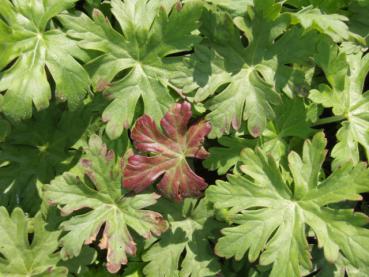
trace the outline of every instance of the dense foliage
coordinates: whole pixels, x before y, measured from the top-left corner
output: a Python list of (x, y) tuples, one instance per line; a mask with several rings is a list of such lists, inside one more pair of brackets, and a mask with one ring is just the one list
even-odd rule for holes
[(369, 276), (369, 59), (369, 0), (80, 0), (0, 0), (0, 277), (35, 276), (132, 276), (172, 277), (233, 276), (319, 276), (354, 277)]

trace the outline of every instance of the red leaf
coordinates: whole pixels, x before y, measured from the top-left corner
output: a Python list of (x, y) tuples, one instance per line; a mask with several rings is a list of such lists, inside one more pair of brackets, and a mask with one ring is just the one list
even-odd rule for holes
[(178, 200), (191, 196), (199, 196), (207, 186), (205, 180), (194, 173), (186, 161), (186, 157), (202, 159), (208, 157), (208, 152), (203, 148), (202, 144), (205, 137), (210, 131), (211, 127), (209, 123), (205, 121), (201, 121), (193, 125), (188, 128), (188, 124), (192, 115), (190, 103), (185, 102), (184, 103), (175, 105), (164, 117), (160, 122), (164, 133), (159, 130), (151, 117), (144, 115), (137, 120), (136, 124), (131, 133), (131, 137), (137, 150), (146, 153), (153, 153), (153, 156), (134, 155), (130, 157), (124, 169), (123, 186), (128, 189), (140, 192), (150, 185), (160, 176), (164, 175), (157, 187), (166, 196)]

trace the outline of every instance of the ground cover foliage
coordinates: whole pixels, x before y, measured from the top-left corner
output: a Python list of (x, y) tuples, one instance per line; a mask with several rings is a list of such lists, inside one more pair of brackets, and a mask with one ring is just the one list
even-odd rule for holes
[(369, 0), (108, 0), (0, 0), (0, 277), (33, 276), (150, 276), (154, 277), (251, 276), (321, 276), (352, 277), (369, 276), (369, 168)]

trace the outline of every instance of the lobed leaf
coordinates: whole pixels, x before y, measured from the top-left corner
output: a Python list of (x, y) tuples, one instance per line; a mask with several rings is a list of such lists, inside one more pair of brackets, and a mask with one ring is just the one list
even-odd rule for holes
[[(143, 100), (144, 112), (158, 122), (165, 112), (174, 101), (169, 92), (169, 87), (174, 87), (171, 83), (171, 79), (186, 74), (186, 69), (182, 57), (167, 57), (170, 55), (179, 54), (190, 49), (200, 38), (192, 33), (197, 27), (202, 8), (194, 1), (189, 2), (180, 9), (176, 9), (175, 0), (162, 1), (156, 0), (147, 0), (129, 1), (113, 0), (111, 4), (114, 17), (119, 22), (120, 32), (113, 28), (110, 23), (99, 10), (95, 10), (91, 20), (86, 14), (72, 15), (63, 15), (59, 17), (63, 24), (70, 29), (69, 35), (79, 40), (79, 45), (85, 49), (98, 50), (101, 54), (87, 65), (92, 75), (93, 85), (96, 91), (103, 91), (112, 101), (102, 114), (103, 121), (107, 123), (106, 131), (110, 138), (115, 139), (119, 137), (124, 128), (129, 128), (133, 122), (135, 110), (139, 99)], [(124, 71), (129, 72), (120, 78), (119, 73)]]
[(181, 200), (185, 197), (196, 196), (200, 195), (207, 185), (204, 179), (194, 173), (187, 162), (186, 158), (194, 158), (203, 159), (207, 157), (208, 153), (203, 147), (202, 144), (205, 137), (210, 131), (211, 127), (209, 123), (205, 121), (200, 121), (188, 127), (189, 121), (192, 115), (191, 106), (187, 101), (183, 103), (174, 105), (161, 121), (161, 126), (164, 132), (163, 134), (157, 127), (154, 121), (149, 116), (145, 115), (138, 119), (135, 126), (132, 131), (131, 136), (137, 151), (156, 154), (152, 156), (134, 155), (129, 158), (124, 170), (123, 186), (136, 192), (142, 191), (157, 179), (163, 175), (157, 187), (166, 196), (176, 200)]
[(38, 111), (47, 107), (53, 94), (47, 76), (49, 71), (55, 83), (55, 93), (57, 98), (62, 101), (68, 100), (69, 107), (76, 108), (85, 96), (90, 83), (90, 79), (86, 71), (79, 63), (76, 58), (84, 60), (86, 56), (78, 47), (76, 42), (67, 37), (60, 29), (54, 28), (50, 21), (56, 16), (65, 10), (72, 7), (77, 0), (44, 1), (36, 0), (29, 4), (27, 0), (15, 1), (3, 0), (0, 9), (1, 18), (0, 23), (0, 68), (1, 72), (0, 83), (0, 90), (5, 92), (0, 101), (0, 110), (9, 117), (16, 120), (30, 118), (32, 114), (32, 103)]
[[(68, 273), (68, 268), (57, 265), (60, 261), (60, 254), (58, 251), (58, 238), (60, 235), (60, 231), (47, 231), (46, 227), (46, 223), (39, 212), (32, 220), (33, 231), (30, 231), (30, 219), (28, 219), (21, 209), (17, 208), (9, 215), (5, 207), (0, 207), (0, 235), (1, 233), (0, 250), (1, 255), (0, 262), (0, 274), (7, 277), (34, 276), (47, 276), (66, 277)], [(33, 233), (33, 237), (31, 241), (29, 239), (29, 233)]]
[(261, 265), (272, 265), (270, 276), (301, 276), (303, 271), (312, 269), (311, 256), (307, 239), (306, 226), (310, 227), (317, 239), (319, 248), (323, 248), (325, 259), (333, 264), (338, 258), (340, 253), (357, 269), (368, 274), (369, 266), (368, 261), (369, 253), (366, 246), (369, 242), (369, 232), (365, 227), (368, 221), (367, 217), (363, 214), (346, 209), (331, 205), (349, 200), (357, 200), (361, 199), (360, 193), (369, 192), (369, 187), (367, 181), (369, 177), (369, 171), (365, 164), (353, 165), (349, 163), (334, 171), (326, 178), (322, 178), (321, 167), (325, 157), (325, 151), (326, 141), (322, 133), (318, 133), (312, 140), (305, 141), (302, 158), (295, 152), (289, 153), (289, 170), (293, 178), (291, 184), (271, 156), (266, 156), (264, 152), (259, 149), (255, 151), (246, 148), (241, 155), (243, 164), (241, 168), (245, 176), (229, 175), (228, 182), (218, 181), (216, 186), (211, 186), (207, 191), (207, 198), (214, 203), (216, 209), (228, 209), (229, 217), (235, 226), (228, 227), (222, 230), (223, 236), (219, 239), (215, 249), (217, 254), (226, 258), (234, 257), (238, 260), (242, 259), (246, 253), (251, 263), (259, 258)]
[(321, 85), (318, 90), (312, 90), (310, 96), (312, 100), (326, 107), (332, 107), (333, 113), (338, 116), (341, 116), (343, 120), (341, 129), (337, 133), (338, 142), (332, 150), (332, 155), (335, 159), (333, 166), (339, 166), (348, 161), (358, 163), (360, 159), (359, 148), (359, 144), (363, 147), (367, 157), (369, 157), (369, 134), (367, 130), (369, 129), (369, 115), (368, 111), (369, 103), (369, 96), (368, 92), (363, 92), (365, 81), (369, 71), (369, 54), (365, 55), (361, 52), (348, 53), (346, 48), (339, 49), (335, 46), (331, 46), (324, 40), (320, 45), (319, 51), (316, 56), (317, 63), (320, 65), (327, 77), (330, 86), (326, 85)]
[(143, 255), (143, 261), (148, 263), (143, 270), (144, 275), (151, 277), (180, 276), (213, 276), (220, 272), (220, 262), (213, 254), (209, 241), (222, 224), (217, 222), (212, 218), (213, 212), (204, 199), (200, 200), (187, 199), (183, 202), (174, 204), (165, 199), (161, 199), (157, 205), (157, 210), (166, 214), (171, 228), (166, 232), (145, 251)]
[[(65, 173), (52, 181), (50, 185), (44, 186), (45, 198), (50, 204), (58, 205), (63, 216), (69, 215), (76, 211), (89, 209), (79, 214), (75, 214), (60, 225), (67, 234), (61, 238), (62, 249), (61, 254), (64, 259), (79, 255), (83, 244), (90, 244), (99, 239), (99, 249), (107, 249), (107, 269), (112, 273), (118, 272), (122, 265), (128, 262), (127, 255), (136, 255), (136, 244), (130, 232), (131, 229), (144, 238), (148, 238), (154, 235), (159, 235), (168, 227), (159, 213), (143, 209), (156, 203), (159, 195), (153, 193), (128, 196), (121, 192), (120, 187), (121, 174), (120, 169), (120, 164), (116, 162), (114, 153), (106, 147), (98, 136), (92, 136), (89, 141), (89, 146), (84, 157), (81, 161), (82, 165), (85, 169), (87, 180), (81, 180), (81, 178), (70, 173)], [(97, 236), (102, 229), (102, 238)]]
[[(294, 66), (286, 66), (286, 64), (306, 64), (307, 58), (312, 55), (316, 43), (319, 36), (312, 32), (304, 32), (301, 28), (295, 27), (290, 28), (290, 20), (286, 13), (281, 13), (281, 4), (273, 1), (255, 1), (253, 11), (243, 16), (233, 19), (227, 14), (211, 9), (203, 14), (200, 30), (205, 36), (203, 43), (195, 48), (194, 65), (194, 80), (199, 85), (194, 97), (195, 102), (201, 102), (206, 100), (205, 105), (210, 112), (206, 117), (211, 123), (213, 127), (210, 138), (220, 137), (224, 134), (229, 134), (232, 129), (238, 130), (243, 122), (247, 120), (247, 128), (252, 137), (259, 137), (266, 128), (267, 122), (275, 117), (275, 107), (281, 104), (281, 90), (292, 98), (295, 91), (301, 90), (308, 85), (308, 78), (303, 71)], [(287, 46), (290, 50), (288, 56), (285, 50)]]

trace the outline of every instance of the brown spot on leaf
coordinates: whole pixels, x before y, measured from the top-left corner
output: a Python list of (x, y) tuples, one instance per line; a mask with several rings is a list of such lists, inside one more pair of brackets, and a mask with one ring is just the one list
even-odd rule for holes
[(160, 232), (158, 232), (153, 233), (157, 236), (158, 236), (162, 233), (166, 231), (169, 227), (167, 221), (160, 216), (160, 218), (157, 218), (157, 222), (158, 230)]
[(145, 239), (149, 239), (152, 238), (152, 233), (150, 232), (148, 232), (143, 235), (143, 236)]
[(101, 92), (110, 87), (111, 87), (111, 83), (105, 80), (102, 80), (98, 81), (98, 82), (96, 86), (96, 92)]
[(220, 254), (217, 246), (215, 246), (214, 250), (214, 254), (219, 257), (223, 257), (224, 256)]
[(137, 250), (135, 242), (132, 240), (129, 242), (128, 242), (125, 249), (126, 253), (132, 256), (134, 256), (135, 255)]
[(261, 134), (261, 131), (259, 127), (255, 126), (251, 129), (251, 135), (256, 138), (257, 136), (258, 138)]
[(238, 117), (234, 117), (231, 122), (232, 126), (235, 130), (238, 130), (240, 127), (240, 123), (238, 119), (236, 118)]
[(100, 249), (104, 249), (108, 248), (108, 240), (107, 231), (108, 233), (107, 227), (108, 229), (107, 223), (106, 226), (105, 226), (103, 234), (99, 244)]
[(123, 123), (123, 127), (124, 129), (128, 129), (130, 127), (130, 123), (128, 121), (124, 121)]
[(115, 158), (115, 154), (113, 150), (108, 150), (105, 156), (107, 161), (113, 161)]
[(52, 206), (57, 204), (56, 203), (56, 202), (52, 200), (48, 199), (47, 201), (48, 205)]
[(92, 162), (90, 160), (86, 159), (81, 159), (80, 164), (85, 168), (90, 168), (92, 164)]
[(124, 169), (127, 164), (127, 162), (130, 157), (134, 155), (134, 153), (132, 149), (130, 149), (132, 148), (128, 149), (121, 159), (120, 161), (121, 169), (124, 170)]
[(104, 235), (100, 241), (99, 245), (100, 249), (106, 249), (108, 246), (108, 238), (105, 236)]
[(160, 198), (161, 196), (160, 195), (156, 193), (152, 193), (152, 197), (156, 200)]
[(114, 98), (113, 94), (112, 93), (104, 92), (104, 97), (108, 100), (113, 100)]
[(103, 16), (102, 12), (99, 10), (95, 8), (96, 9), (93, 9), (92, 13), (92, 17), (95, 18), (100, 17), (98, 16)]
[(176, 10), (178, 11), (182, 10), (183, 6), (181, 2), (182, 1), (177, 1), (176, 4)]
[(102, 122), (105, 123), (106, 123), (112, 119), (108, 116), (104, 115), (102, 117)]
[(60, 209), (61, 216), (67, 216), (72, 212), (63, 209)]
[(103, 156), (105, 156), (108, 150), (107, 146), (105, 145), (107, 144), (101, 144), (100, 150), (100, 154)]
[(111, 273), (113, 274), (118, 272), (120, 270), (121, 266), (122, 265), (118, 264), (108, 263), (107, 266), (107, 270)]
[(96, 239), (96, 237), (97, 233), (93, 234), (92, 236), (87, 239), (86, 239), (84, 243), (87, 245), (88, 245), (95, 241)]
[(92, 182), (95, 184), (96, 182), (96, 178), (95, 174), (91, 171), (86, 171), (85, 174), (90, 180)]

